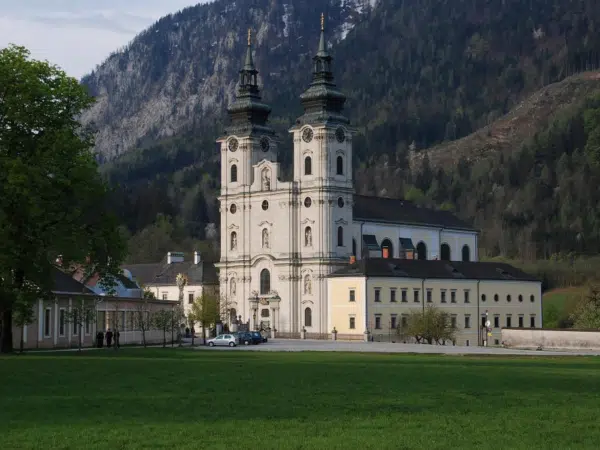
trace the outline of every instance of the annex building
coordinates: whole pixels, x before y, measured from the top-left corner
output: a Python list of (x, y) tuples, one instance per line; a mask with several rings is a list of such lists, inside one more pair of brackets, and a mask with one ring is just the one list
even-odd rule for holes
[[(237, 98), (228, 109), (230, 124), (218, 141), (221, 155), (220, 230), (219, 290), (221, 299), (254, 328), (275, 328), (280, 335), (298, 336), (303, 327), (309, 336), (330, 333), (333, 326), (349, 325), (348, 313), (337, 308), (337, 300), (348, 300), (348, 289), (355, 281), (341, 287), (343, 277), (329, 277), (347, 271), (351, 257), (368, 266), (371, 260), (393, 259), (403, 265), (419, 264), (417, 272), (407, 269), (407, 275), (398, 279), (410, 289), (416, 281), (412, 274), (435, 268), (434, 260), (465, 263), (467, 267), (478, 267), (478, 231), (449, 212), (425, 208), (403, 200), (364, 196), (355, 194), (352, 167), (354, 129), (343, 112), (346, 96), (335, 86), (332, 68), (332, 58), (328, 52), (323, 23), (317, 52), (313, 59), (312, 82), (300, 97), (304, 112), (289, 130), (293, 144), (293, 174), (290, 180), (283, 180), (277, 157), (279, 139), (267, 122), (271, 108), (262, 101), (249, 37), (244, 66), (240, 71)], [(357, 333), (374, 326), (372, 313), (363, 312), (364, 316), (355, 316)], [(462, 293), (467, 287), (454, 277), (438, 277), (436, 283), (451, 283), (445, 289)], [(498, 295), (505, 297), (513, 280), (501, 280)], [(381, 284), (381, 293), (388, 294), (393, 279), (384, 277), (387, 284)], [(522, 295), (535, 295), (539, 304), (539, 293), (533, 287)], [(369, 303), (371, 297), (357, 297), (355, 304)], [(479, 292), (469, 284), (473, 305)], [(375, 289), (369, 278), (363, 289)], [(480, 314), (472, 312), (474, 324)], [(430, 287), (422, 284), (420, 289), (424, 292)]]

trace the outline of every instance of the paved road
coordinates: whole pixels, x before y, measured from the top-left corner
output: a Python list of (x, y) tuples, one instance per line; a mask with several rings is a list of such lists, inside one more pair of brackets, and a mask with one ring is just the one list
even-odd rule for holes
[(412, 353), (435, 354), (474, 355), (523, 355), (546, 356), (600, 356), (600, 351), (544, 351), (509, 349), (492, 347), (477, 347), (424, 345), (414, 344), (381, 343), (373, 342), (368, 343), (360, 342), (313, 340), (274, 339), (265, 344), (246, 346), (239, 346), (234, 348), (218, 347), (196, 347), (201, 350), (214, 351), (274, 351), (289, 352), (312, 351), (363, 352), (386, 353)]

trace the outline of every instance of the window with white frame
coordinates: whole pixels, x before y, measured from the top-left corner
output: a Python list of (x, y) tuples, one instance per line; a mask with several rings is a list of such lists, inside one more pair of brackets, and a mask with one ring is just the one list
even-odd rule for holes
[(45, 310), (43, 328), (44, 326), (44, 336), (46, 337), (50, 337), (51, 335), (51, 308), (48, 306)]
[(377, 314), (379, 315), (375, 315), (375, 329), (381, 329), (381, 315)]
[(65, 314), (66, 312), (64, 308), (60, 308), (59, 313), (59, 336), (64, 336), (65, 334)]
[(355, 325), (356, 325), (355, 321), (355, 317), (354, 316), (350, 316), (349, 319), (349, 329), (355, 329)]
[(355, 302), (355, 291), (354, 289), (350, 289), (349, 292), (349, 302)]

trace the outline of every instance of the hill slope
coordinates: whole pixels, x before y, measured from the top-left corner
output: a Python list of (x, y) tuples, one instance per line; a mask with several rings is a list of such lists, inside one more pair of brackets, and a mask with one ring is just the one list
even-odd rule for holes
[(587, 72), (569, 77), (563, 81), (544, 87), (520, 103), (507, 114), (490, 124), (463, 138), (438, 145), (424, 151), (412, 152), (409, 157), (411, 168), (418, 169), (423, 164), (423, 159), (426, 154), (432, 167), (455, 167), (461, 159), (471, 162), (477, 162), (483, 159), (496, 157), (500, 152), (510, 157), (521, 148), (522, 144), (533, 138), (539, 131), (544, 129), (558, 117), (567, 113), (575, 108), (580, 108), (583, 103), (594, 94), (600, 92), (600, 71)]

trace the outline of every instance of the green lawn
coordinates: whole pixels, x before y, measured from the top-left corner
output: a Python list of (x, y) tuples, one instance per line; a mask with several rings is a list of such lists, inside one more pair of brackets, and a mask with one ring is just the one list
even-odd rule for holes
[(587, 292), (584, 287), (572, 287), (570, 288), (564, 288), (556, 289), (546, 292), (543, 297), (543, 306), (544, 328), (555, 328), (559, 327), (558, 320), (568, 318), (573, 311), (577, 303)]
[(234, 351), (195, 351), (187, 349), (130, 349), (113, 350), (0, 357), (0, 447), (4, 449), (178, 448), (193, 449), (215, 448), (324, 449), (403, 449), (516, 448), (537, 449), (599, 448), (600, 436), (598, 413), (600, 406), (600, 358), (514, 358), (332, 353), (273, 353)]

